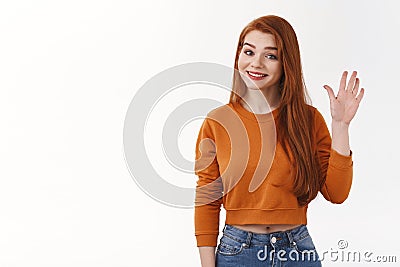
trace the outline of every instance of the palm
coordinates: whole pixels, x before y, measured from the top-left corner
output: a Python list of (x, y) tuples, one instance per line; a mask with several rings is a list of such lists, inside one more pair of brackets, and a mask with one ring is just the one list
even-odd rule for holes
[(330, 108), (333, 121), (342, 122), (348, 125), (355, 115), (358, 108), (360, 102), (363, 97), (365, 89), (361, 88), (360, 92), (357, 96), (360, 82), (358, 78), (356, 78), (357, 73), (354, 71), (346, 87), (347, 74), (346, 70), (342, 76), (340, 84), (338, 93), (336, 98), (332, 89), (332, 88), (327, 85), (324, 86), (328, 93), (330, 100)]

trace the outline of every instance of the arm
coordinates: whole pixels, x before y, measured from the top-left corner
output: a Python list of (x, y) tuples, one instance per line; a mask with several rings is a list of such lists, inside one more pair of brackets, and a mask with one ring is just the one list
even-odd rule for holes
[[(319, 150), (321, 157), (323, 176), (326, 169), (326, 180), (321, 192), (326, 199), (334, 203), (342, 203), (347, 197), (351, 186), (353, 170), (352, 153), (349, 144), (349, 126), (350, 122), (354, 117), (364, 93), (363, 87), (357, 96), (360, 80), (356, 78), (357, 72), (353, 73), (346, 88), (347, 72), (345, 71), (342, 76), (338, 93), (336, 97), (331, 87), (326, 85), (323, 87), (327, 90), (330, 100), (330, 106), (332, 118), (332, 139), (326, 136), (327, 129), (321, 129), (325, 137), (319, 138)], [(326, 166), (327, 158), (329, 157), (329, 167)], [(327, 155), (327, 151), (330, 146), (330, 156)]]
[(362, 88), (357, 96), (360, 82), (358, 78), (356, 78), (357, 72), (353, 72), (346, 89), (347, 72), (345, 71), (342, 76), (338, 93), (339, 94), (335, 97), (333, 89), (326, 85), (323, 87), (327, 90), (330, 100), (330, 106), (332, 118), (332, 148), (344, 155), (350, 155), (349, 140), (349, 124), (354, 117), (359, 106), (359, 104), (364, 94), (364, 89)]
[(199, 247), (199, 251), (201, 262), (201, 266), (204, 267), (215, 267), (215, 247), (203, 246), (201, 247)]
[(352, 184), (353, 168), (352, 153), (350, 149), (348, 156), (341, 154), (338, 150), (339, 148), (334, 146), (328, 128), (322, 115), (316, 108), (315, 110), (315, 125), (316, 129), (317, 151), (320, 164), (320, 168), (321, 172), (320, 177), (324, 182), (320, 190), (325, 199), (333, 203), (337, 203), (338, 204), (344, 202), (347, 198)]
[(332, 149), (336, 150), (338, 152), (343, 155), (349, 156), (350, 155), (349, 136), (349, 125), (344, 123), (333, 121), (332, 122)]
[(196, 144), (196, 150), (195, 173), (198, 177), (196, 189), (194, 218), (195, 226), (195, 233), (199, 250), (201, 262), (203, 267), (210, 267), (215, 266), (215, 248), (217, 244), (217, 239), (219, 232), (219, 221), (220, 209), (222, 202), (222, 185), (220, 176), (219, 167), (216, 156), (216, 151), (215, 130), (209, 120), (206, 118), (201, 127)]

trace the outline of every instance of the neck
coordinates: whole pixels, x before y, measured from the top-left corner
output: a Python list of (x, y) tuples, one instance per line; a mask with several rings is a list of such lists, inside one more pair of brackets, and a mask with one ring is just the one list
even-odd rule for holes
[(243, 101), (241, 101), (242, 105), (248, 110), (254, 113), (266, 113), (270, 112), (275, 109), (279, 106), (280, 100), (279, 92), (277, 88), (267, 90), (249, 89), (247, 88), (245, 93), (243, 97)]

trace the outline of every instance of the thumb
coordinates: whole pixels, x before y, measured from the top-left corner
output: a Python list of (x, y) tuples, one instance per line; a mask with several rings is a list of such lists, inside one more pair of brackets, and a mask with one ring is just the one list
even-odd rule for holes
[(332, 89), (332, 88), (327, 85), (322, 86), (325, 88), (328, 93), (328, 95), (331, 101), (335, 100), (336, 98)]

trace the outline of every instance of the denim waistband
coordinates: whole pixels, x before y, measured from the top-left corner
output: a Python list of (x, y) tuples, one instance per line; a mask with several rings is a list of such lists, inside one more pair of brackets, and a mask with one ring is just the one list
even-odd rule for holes
[(223, 235), (227, 236), (239, 242), (244, 243), (248, 245), (258, 245), (269, 244), (273, 243), (279, 246), (285, 246), (293, 244), (294, 240), (300, 240), (309, 235), (308, 230), (306, 225), (301, 225), (289, 230), (274, 232), (266, 234), (256, 233), (248, 231), (243, 230), (229, 224), (225, 224), (223, 231)]

